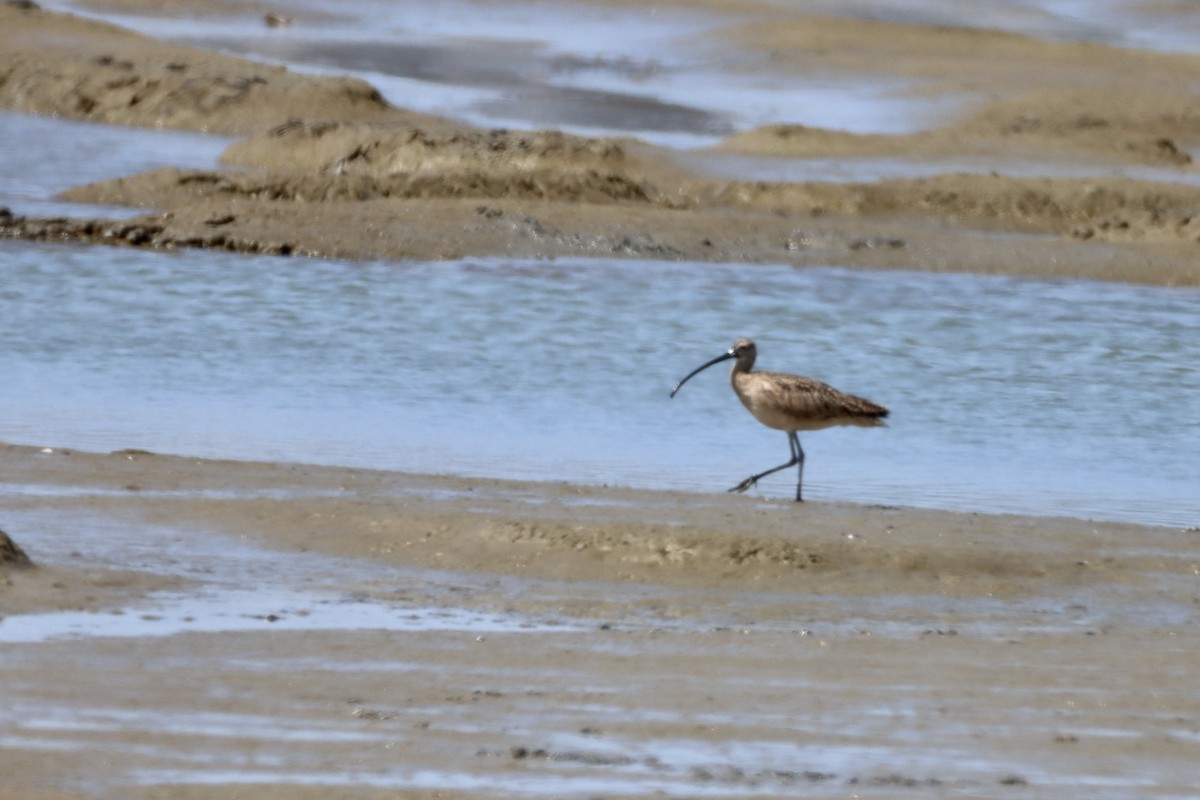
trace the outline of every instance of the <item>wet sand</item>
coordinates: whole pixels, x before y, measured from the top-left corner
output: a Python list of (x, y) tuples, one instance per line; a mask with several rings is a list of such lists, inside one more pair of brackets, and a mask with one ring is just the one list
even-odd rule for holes
[[(240, 251), (356, 258), (429, 259), (495, 255), (627, 257), (703, 261), (776, 262), (1094, 278), (1166, 285), (1198, 285), (1195, 170), (1190, 153), (1200, 142), (1188, 97), (1200, 57), (1046, 40), (1010, 33), (843, 19), (740, 3), (708, 43), (748, 69), (774, 76), (822, 74), (913, 79), (915, 94), (961, 98), (959, 111), (914, 134), (860, 135), (789, 124), (735, 133), (710, 151), (714, 159), (730, 154), (789, 159), (844, 158), (996, 159), (992, 173), (954, 173), (870, 182), (770, 182), (706, 175), (701, 153), (680, 154), (631, 139), (590, 139), (551, 132), (487, 131), (390, 106), (363, 80), (307, 75), (139, 36), (107, 25), (43, 11), (0, 6), (0, 105), (17, 110), (119, 124), (201, 130), (246, 137), (228, 150), (223, 170), (161, 170), (69, 190), (65, 199), (160, 210), (132, 222), (0, 218), (0, 235), (162, 248), (209, 247)], [(1045, 163), (1046, 177), (1004, 175), (1005, 163)], [(120, 9), (179, 14), (191, 4), (125, 3)], [(1054, 165), (1063, 160), (1095, 167), (1096, 177), (1062, 177)], [(1175, 180), (1142, 180), (1113, 174), (1146, 167)], [(717, 13), (707, 4), (678, 4)]]
[[(719, 794), (1001, 797), (1066, 790), (1101, 797), (1185, 796), (1194, 786), (1200, 713), (1191, 673), (1198, 649), (1200, 539), (1195, 531), (1088, 522), (760, 500), (753, 498), (454, 478), (326, 467), (210, 461), (133, 452), (96, 454), (5, 445), (0, 452), (1, 510), (8, 532), (41, 567), (3, 572), (2, 613), (82, 609), (133, 627), (168, 621), (175, 635), (74, 637), (0, 646), (0, 674), (8, 709), (0, 718), (0, 797), (445, 796)], [(234, 629), (209, 632), (202, 601), (222, 592), (240, 592)], [(304, 620), (339, 609), (380, 609), (389, 622), (304, 629)], [(244, 578), (247, 546), (259, 549), (284, 577)], [(278, 579), (311, 596), (299, 601), (272, 583)], [(485, 622), (442, 624), (466, 612)], [(163, 590), (186, 598), (171, 606)]]

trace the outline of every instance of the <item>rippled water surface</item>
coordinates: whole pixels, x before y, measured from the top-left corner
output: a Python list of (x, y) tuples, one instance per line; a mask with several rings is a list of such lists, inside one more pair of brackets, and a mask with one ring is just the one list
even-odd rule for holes
[(0, 203), (18, 214), (80, 216), (91, 214), (110, 216), (129, 216), (146, 210), (117, 207), (98, 207), (58, 202), (53, 198), (57, 193), (77, 185), (121, 177), (159, 167), (215, 168), (220, 154), (231, 140), (225, 137), (175, 131), (148, 130), (33, 116), (0, 110), (0, 141), (13, 144), (20, 157), (0, 157)]
[[(1107, 284), (769, 266), (584, 261), (363, 263), (2, 243), (0, 247), (0, 361), (3, 440), (104, 450), (128, 447), (211, 456), (310, 461), (451, 473), (722, 492), (748, 474), (787, 460), (786, 436), (758, 425), (740, 406), (720, 369), (705, 372), (669, 401), (669, 388), (691, 368), (723, 351), (737, 335), (757, 338), (762, 368), (801, 372), (885, 404), (892, 410), (889, 429), (833, 429), (804, 436), (809, 498), (1122, 519), (1177, 525), (1200, 523), (1197, 459), (1200, 440), (1200, 292)], [(790, 497), (794, 478), (781, 473), (759, 487), (768, 496)]]

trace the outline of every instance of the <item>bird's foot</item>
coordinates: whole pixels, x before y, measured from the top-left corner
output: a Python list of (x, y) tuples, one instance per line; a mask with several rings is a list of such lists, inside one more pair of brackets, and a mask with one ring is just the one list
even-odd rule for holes
[(728, 492), (735, 493), (741, 493), (756, 485), (757, 481), (757, 476), (750, 476), (737, 485), (729, 489)]

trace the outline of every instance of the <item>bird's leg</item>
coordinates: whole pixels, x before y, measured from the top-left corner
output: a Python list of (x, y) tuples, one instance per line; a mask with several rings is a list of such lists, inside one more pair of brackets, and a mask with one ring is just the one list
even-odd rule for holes
[(805, 455), (799, 441), (798, 436), (795, 432), (790, 432), (790, 441), (793, 447), (793, 451), (795, 459), (798, 463), (798, 473), (796, 493), (796, 502), (803, 502), (802, 495), (802, 486), (803, 472), (805, 461)]
[[(740, 493), (745, 491), (756, 484), (759, 479), (797, 464), (801, 464), (801, 471), (803, 466), (803, 452), (800, 448), (798, 438), (794, 432), (789, 432), (789, 444), (792, 456), (789, 461), (766, 471), (752, 475), (727, 491)], [(798, 485), (797, 492), (797, 500), (800, 501), (800, 490)]]

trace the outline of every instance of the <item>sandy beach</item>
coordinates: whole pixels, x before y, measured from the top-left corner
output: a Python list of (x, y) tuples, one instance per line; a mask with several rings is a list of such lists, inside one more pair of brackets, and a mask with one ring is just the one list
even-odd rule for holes
[[(98, 798), (750, 797), (1191, 797), (1197, 790), (1200, 718), (1194, 668), (1200, 647), (1200, 533), (1196, 529), (761, 498), (197, 458), (132, 450), (85, 452), (49, 442), (0, 448), (0, 800)], [(769, 3), (679, 0), (670, 6), (726, 18), (707, 43), (761, 72), (918, 78), (927, 95), (970, 98), (948, 121), (914, 133), (858, 134), (780, 123), (732, 133), (710, 148), (685, 153), (631, 138), (582, 137), (553, 130), (488, 130), (395, 106), (359, 78), (313, 75), (144, 36), (100, 22), (17, 3), (0, 3), (0, 108), (125, 126), (209, 132), (234, 137), (217, 169), (165, 168), (67, 189), (63, 200), (146, 209), (135, 219), (31, 217), (0, 210), (0, 237), (172, 250), (186, 248), (357, 259), (577, 256), (971, 272), (1192, 287), (1200, 285), (1196, 174), (1200, 108), (1193, 96), (1200, 57), (1030, 37), (1016, 33), (788, 11)], [(966, 158), (1046, 166), (1045, 175), (951, 172), (865, 182), (772, 181), (716, 175), (705, 161), (738, 156), (785, 159)], [(247, 14), (259, 25), (269, 3), (100, 0), (92, 10), (170, 15)], [(1061, 163), (1162, 175), (1172, 179), (1061, 176)], [(320, 29), (317, 14), (288, 21)]]

